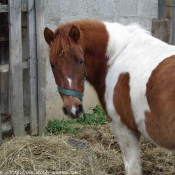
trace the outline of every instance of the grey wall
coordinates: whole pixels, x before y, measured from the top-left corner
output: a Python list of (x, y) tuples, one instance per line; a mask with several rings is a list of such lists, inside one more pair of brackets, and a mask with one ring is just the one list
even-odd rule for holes
[(159, 0), (103, 0), (45, 0), (45, 10), (46, 24), (53, 26), (57, 26), (58, 24), (79, 19), (94, 19), (105, 20), (113, 22), (117, 21), (123, 24), (127, 24), (131, 22), (138, 22), (146, 27), (150, 28), (152, 18), (157, 17), (158, 1)]
[[(113, 22), (118, 22), (126, 25), (130, 23), (137, 22), (139, 23), (149, 30), (151, 29), (152, 18), (157, 18), (158, 12), (158, 0), (99, 0), (45, 0), (45, 25), (53, 30), (60, 24), (71, 21), (81, 19), (96, 19), (108, 21)], [(46, 97), (47, 103), (46, 101), (47, 107), (46, 111), (47, 113), (47, 119), (58, 118), (64, 118), (61, 110), (62, 102), (58, 94), (48, 59), (47, 60), (47, 81), (46, 90), (47, 92)], [(98, 101), (93, 90), (90, 86), (86, 86), (85, 96), (84, 100), (84, 104), (85, 110), (89, 110), (98, 103)]]

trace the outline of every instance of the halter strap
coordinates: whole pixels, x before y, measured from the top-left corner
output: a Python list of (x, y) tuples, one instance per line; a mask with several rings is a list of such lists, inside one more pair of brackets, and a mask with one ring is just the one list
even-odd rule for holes
[(65, 95), (73, 96), (79, 98), (82, 102), (84, 94), (85, 84), (86, 77), (84, 77), (83, 80), (83, 87), (84, 85), (83, 93), (81, 94), (75, 91), (65, 89), (61, 88), (57, 85), (57, 88), (59, 92)]
[(78, 98), (82, 101), (83, 99), (85, 87), (85, 84), (86, 78), (88, 75), (84, 64), (83, 64), (85, 75), (85, 77), (83, 79), (83, 90), (82, 94), (79, 93), (75, 91), (65, 89), (61, 88), (57, 85), (58, 92), (59, 92), (65, 95), (77, 97)]

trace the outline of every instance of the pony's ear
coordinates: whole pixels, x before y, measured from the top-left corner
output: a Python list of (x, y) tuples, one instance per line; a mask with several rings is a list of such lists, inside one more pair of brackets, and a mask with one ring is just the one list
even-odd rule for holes
[(69, 35), (75, 42), (76, 43), (77, 43), (80, 37), (80, 31), (78, 27), (74, 25), (73, 25), (69, 33)]
[(44, 30), (44, 34), (45, 40), (48, 44), (49, 45), (50, 45), (54, 38), (54, 34), (53, 31), (46, 27)]

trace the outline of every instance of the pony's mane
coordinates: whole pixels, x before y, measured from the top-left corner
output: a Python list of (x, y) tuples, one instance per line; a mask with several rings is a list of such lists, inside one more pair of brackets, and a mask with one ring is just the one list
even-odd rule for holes
[(132, 24), (128, 24), (126, 27), (132, 32), (133, 31), (137, 31), (145, 33), (150, 34), (150, 32), (142, 26), (140, 24), (136, 23), (130, 23)]
[(52, 54), (53, 58), (56, 58), (62, 55), (63, 54), (65, 54), (67, 57), (67, 53), (69, 50), (70, 46), (72, 46), (73, 42), (69, 36), (69, 33), (71, 26), (61, 26), (55, 30), (54, 35), (54, 39), (50, 47), (50, 54)]
[(130, 43), (137, 44), (143, 44), (148, 42), (152, 37), (150, 32), (141, 26), (137, 23), (133, 23), (131, 24), (130, 24), (126, 26), (125, 26), (128, 32), (129, 39), (131, 40)]
[[(65, 24), (60, 25), (55, 31), (54, 34), (54, 39), (50, 47), (50, 53), (51, 53), (53, 58), (56, 58), (63, 54), (65, 54), (67, 57), (67, 51), (68, 53), (69, 49), (73, 44), (73, 42), (69, 35), (70, 30), (72, 26), (73, 25), (77, 25), (84, 29), (85, 28), (90, 29), (88, 28), (95, 27), (99, 22), (100, 21), (92, 20), (79, 20), (81, 21), (76, 21)], [(121, 24), (117, 23), (112, 23), (115, 25), (121, 30), (119, 31), (125, 33), (127, 38), (127, 43), (131, 43), (137, 45), (141, 45), (149, 41), (152, 37), (150, 34), (151, 33), (142, 27), (137, 23), (133, 23), (125, 26)], [(117, 33), (119, 30), (116, 30)]]
[(96, 20), (78, 20), (80, 21), (75, 21), (65, 24), (60, 25), (55, 31), (54, 34), (54, 39), (50, 47), (50, 53), (54, 55), (52, 56), (55, 57), (63, 53), (66, 54), (69, 49), (73, 44), (73, 40), (70, 38), (69, 33), (71, 29), (72, 26), (75, 25), (79, 26), (83, 31), (85, 27), (87, 29), (85, 30), (90, 30), (91, 28), (96, 26), (97, 22), (98, 23), (100, 22)]

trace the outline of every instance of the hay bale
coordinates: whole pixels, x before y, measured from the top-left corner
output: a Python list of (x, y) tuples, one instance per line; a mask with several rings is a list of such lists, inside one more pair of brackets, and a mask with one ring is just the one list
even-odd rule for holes
[(77, 172), (77, 174), (104, 174), (106, 167), (101, 167), (108, 162), (107, 160), (111, 159), (110, 156), (112, 157), (115, 153), (115, 150), (111, 156), (107, 151), (101, 144), (98, 149), (93, 150), (89, 143), (89, 148), (82, 149), (80, 145), (79, 149), (77, 146), (69, 144), (71, 140), (65, 137), (53, 136), (55, 137), (23, 137), (15, 138), (3, 144), (0, 148), (0, 170), (3, 172), (13, 172), (17, 171), (36, 172), (40, 171), (51, 172), (62, 172), (73, 173)]
[[(97, 127), (96, 130), (88, 129), (79, 135), (61, 135), (37, 137), (25, 137), (13, 138), (9, 141), (5, 142), (0, 148), (0, 173), (3, 174), (10, 172), (22, 172), (33, 173), (42, 172), (46, 174), (63, 174), (67, 173), (71, 174), (88, 175), (124, 175), (124, 170), (123, 163), (120, 150), (114, 136), (110, 132), (109, 127), (110, 126), (106, 125)], [(171, 175), (175, 173), (174, 169), (175, 157), (173, 152), (162, 149), (144, 141), (142, 141), (141, 147), (142, 151), (142, 155), (143, 175)]]

